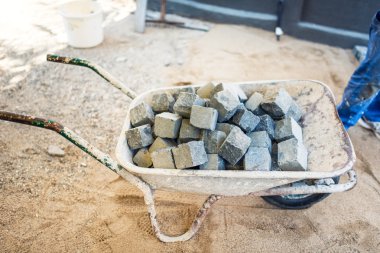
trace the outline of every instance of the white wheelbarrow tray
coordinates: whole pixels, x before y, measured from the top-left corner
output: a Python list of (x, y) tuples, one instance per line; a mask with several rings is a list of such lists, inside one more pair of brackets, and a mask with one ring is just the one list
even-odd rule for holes
[[(116, 156), (118, 161), (124, 168), (140, 177), (155, 189), (168, 190), (203, 194), (212, 194), (228, 196), (237, 196), (251, 194), (305, 179), (313, 179), (330, 178), (340, 176), (352, 169), (355, 159), (355, 155), (352, 144), (337, 114), (335, 100), (331, 91), (326, 85), (318, 81), (304, 80), (282, 80), (278, 81), (258, 81), (226, 84), (240, 86), (248, 96), (256, 91), (263, 92), (268, 89), (276, 89), (285, 88), (292, 97), (296, 98), (304, 113), (302, 121), (304, 143), (308, 151), (308, 171), (303, 172), (295, 171), (246, 171), (226, 170), (222, 171), (212, 170), (180, 170), (160, 168), (144, 168), (134, 165), (132, 161), (132, 153), (127, 144), (125, 133), (131, 126), (129, 114), (126, 119), (116, 147)], [(180, 87), (171, 87), (147, 91), (135, 98), (130, 105), (130, 109), (142, 101), (149, 103), (154, 94), (165, 91), (175, 93)], [(286, 191), (287, 194), (301, 193), (299, 191)]]

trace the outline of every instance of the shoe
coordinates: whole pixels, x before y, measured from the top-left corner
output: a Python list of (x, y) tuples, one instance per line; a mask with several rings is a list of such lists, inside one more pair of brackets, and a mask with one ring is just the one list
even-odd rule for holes
[(370, 121), (363, 117), (360, 120), (359, 118), (358, 124), (364, 128), (370, 130), (374, 132), (375, 136), (379, 139), (380, 139), (380, 122), (374, 122)]

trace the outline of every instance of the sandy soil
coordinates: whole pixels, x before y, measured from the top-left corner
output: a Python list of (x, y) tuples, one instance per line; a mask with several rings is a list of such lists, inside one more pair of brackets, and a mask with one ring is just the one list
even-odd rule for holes
[[(164, 252), (377, 252), (380, 247), (380, 179), (379, 162), (380, 142), (369, 132), (355, 126), (349, 131), (358, 157), (356, 167), (359, 179), (358, 185), (350, 192), (335, 194), (309, 209), (298, 211), (280, 210), (255, 197), (227, 198), (215, 205), (198, 234), (189, 242), (168, 244), (161, 243), (153, 235), (141, 193), (137, 189), (114, 174), (54, 133), (44, 130), (0, 121), (0, 247), (2, 252)], [(130, 5), (120, 11), (121, 1), (105, 1), (107, 22), (105, 43), (95, 48), (83, 50), (66, 47), (60, 35), (62, 31), (60, 16), (55, 15), (56, 7), (47, 0), (0, 2), (0, 110), (26, 113), (55, 119), (76, 131), (103, 150), (112, 154), (130, 101), (118, 91), (87, 69), (44, 62), (45, 54), (51, 52), (90, 59), (104, 66), (137, 92), (181, 82), (232, 81), (303, 78), (320, 80), (328, 84), (339, 99), (349, 76), (358, 64), (350, 51), (298, 40), (285, 36), (277, 43), (272, 33), (241, 26), (213, 25), (209, 32), (152, 27), (143, 35), (132, 33), (133, 19), (127, 15)], [(159, 219), (163, 225), (163, 230), (172, 233), (181, 233), (188, 226), (205, 196), (178, 193), (158, 192)], [(61, 158), (48, 156), (47, 149), (48, 145), (59, 145), (67, 154)]]

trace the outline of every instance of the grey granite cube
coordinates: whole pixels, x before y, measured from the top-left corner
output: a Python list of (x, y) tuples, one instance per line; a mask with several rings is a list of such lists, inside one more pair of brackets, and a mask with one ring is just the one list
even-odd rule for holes
[(145, 148), (143, 148), (139, 150), (138, 151), (134, 156), (132, 160), (138, 166), (148, 168), (152, 166), (152, 162), (151, 157), (149, 151)]
[(248, 98), (247, 96), (241, 87), (237, 85), (231, 85), (233, 90), (237, 95), (240, 101), (242, 102), (246, 102)]
[(193, 105), (205, 106), (204, 105), (205, 103), (203, 99), (202, 99), (197, 95), (192, 93), (188, 93), (182, 92), (179, 95), (177, 100), (174, 105), (173, 109), (175, 113), (184, 117), (185, 118), (190, 118), (191, 109)]
[(211, 83), (207, 83), (209, 84), (204, 85), (197, 90), (197, 92), (196, 92), (199, 97), (205, 99), (210, 99), (213, 93), (214, 87), (215, 89), (215, 84)]
[(284, 116), (289, 117), (291, 117), (296, 121), (298, 122), (301, 118), (303, 115), (303, 113), (301, 107), (293, 100), (289, 109), (286, 115)]
[(178, 145), (176, 148), (173, 148), (173, 154), (175, 162), (176, 168), (178, 169), (182, 169), (194, 167), (203, 164), (207, 162), (207, 155), (205, 150), (203, 141), (192, 141), (187, 143)]
[(304, 145), (295, 138), (294, 138), (278, 143), (278, 165), (281, 170), (286, 171), (307, 171), (307, 158), (308, 154), (306, 149)]
[(281, 142), (286, 140), (289, 139), (294, 138), (298, 139), (298, 141), (302, 142), (303, 138), (302, 137), (302, 129), (298, 124), (293, 118), (285, 118), (276, 122), (275, 133), (275, 139), (277, 142)]
[(183, 92), (186, 93), (191, 93), (195, 94), (196, 93), (196, 89), (195, 88), (191, 86), (186, 86), (188, 87), (182, 87), (178, 89), (179, 93)]
[(169, 93), (157, 93), (159, 94), (154, 94), (152, 97), (152, 107), (153, 111), (158, 112), (173, 112), (173, 108), (175, 101), (174, 97)]
[(280, 171), (280, 169), (278, 165), (278, 145), (277, 143), (273, 143), (272, 148), (271, 156), (272, 158), (272, 170), (275, 171)]
[(233, 165), (229, 163), (226, 160), (225, 163), (225, 169), (228, 170), (244, 170), (244, 155), (237, 163)]
[(219, 150), (227, 135), (224, 132), (215, 130), (216, 131), (204, 130), (202, 136), (202, 140), (204, 141), (205, 149), (207, 154), (217, 154)]
[(191, 110), (190, 123), (194, 126), (201, 129), (213, 130), (215, 129), (218, 117), (218, 113), (216, 109), (211, 108), (194, 105), (193, 105)]
[(266, 92), (264, 100), (261, 104), (261, 106), (272, 118), (277, 119), (281, 119), (288, 111), (290, 107), (293, 100), (291, 96), (287, 93), (285, 89), (281, 88), (280, 90), (276, 91), (271, 90), (267, 92)]
[(207, 154), (208, 162), (205, 163), (199, 166), (199, 169), (202, 170), (224, 170), (225, 168), (225, 163), (223, 159), (219, 156), (216, 154)]
[(218, 112), (218, 122), (224, 122), (228, 120), (235, 114), (236, 110), (240, 103), (240, 102), (231, 92), (227, 90), (223, 90), (218, 92), (213, 95), (210, 101), (210, 106), (217, 110)]
[(244, 91), (237, 85), (228, 85), (221, 83), (220, 83), (216, 85), (211, 95), (213, 95), (221, 91), (228, 91), (232, 93), (239, 101), (243, 102), (247, 100), (247, 97)]
[(245, 170), (254, 171), (270, 171), (271, 169), (271, 157), (270, 153), (267, 148), (257, 147), (250, 147), (244, 157), (244, 168)]
[(182, 122), (179, 135), (179, 141), (182, 143), (190, 141), (199, 140), (201, 137), (201, 130), (197, 128), (190, 124), (190, 120), (188, 119), (183, 119)]
[(151, 153), (151, 157), (153, 164), (154, 168), (171, 169), (176, 169), (175, 164), (173, 157), (172, 150), (173, 149), (171, 146), (170, 148), (166, 148), (157, 150)]
[(141, 148), (149, 146), (153, 141), (152, 133), (151, 128), (149, 124), (148, 124), (133, 128), (126, 131), (126, 136), (128, 145), (132, 150)]
[(260, 106), (255, 110), (254, 109), (253, 114), (257, 115), (255, 116), (260, 116), (268, 114), (260, 107), (262, 106)]
[(245, 103), (245, 107), (252, 112), (254, 112), (261, 107), (260, 106), (260, 105), (264, 98), (262, 94), (257, 92), (254, 92)]
[(243, 156), (249, 147), (251, 142), (251, 139), (246, 135), (244, 133), (240, 128), (233, 128), (229, 134), (226, 138), (219, 150), (218, 154), (223, 158), (229, 162), (230, 164), (235, 165)]
[(154, 113), (151, 107), (144, 102), (142, 102), (130, 109), (130, 120), (133, 127), (136, 127), (141, 126), (147, 124), (153, 124), (154, 120)]
[(260, 118), (249, 111), (245, 109), (239, 109), (235, 114), (232, 119), (232, 122), (238, 126), (244, 131), (247, 133), (248, 132), (250, 132), (254, 130), (259, 122), (260, 122)]
[(172, 147), (176, 146), (176, 144), (173, 140), (169, 139), (165, 139), (160, 137), (157, 137), (149, 148), (149, 152), (151, 153), (160, 149)]
[(266, 131), (271, 139), (274, 139), (274, 136), (275, 124), (273, 120), (269, 115), (265, 114), (266, 115), (259, 116), (260, 120), (259, 124), (256, 126), (255, 131)]
[(251, 138), (251, 142), (250, 147), (262, 147), (267, 148), (270, 152), (272, 149), (272, 142), (267, 132), (265, 131), (259, 131), (255, 132), (252, 132), (248, 134), (247, 135)]
[(215, 130), (221, 131), (225, 133), (227, 136), (233, 128), (238, 128), (237, 126), (227, 123), (217, 123), (216, 126)]
[(167, 112), (163, 112), (163, 113), (156, 115), (155, 119), (154, 130), (155, 135), (159, 137), (166, 138), (178, 138), (180, 128), (182, 119), (179, 115)]

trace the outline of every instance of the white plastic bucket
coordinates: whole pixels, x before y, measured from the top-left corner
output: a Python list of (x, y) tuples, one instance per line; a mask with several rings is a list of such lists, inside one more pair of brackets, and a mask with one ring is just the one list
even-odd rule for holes
[(98, 45), (102, 42), (104, 37), (102, 23), (103, 19), (103, 15), (102, 10), (98, 3), (94, 1), (88, 0), (77, 0), (60, 5), (59, 11), (64, 20), (64, 24), (67, 35), (68, 44), (73, 47), (80, 48), (86, 48), (93, 47)]

